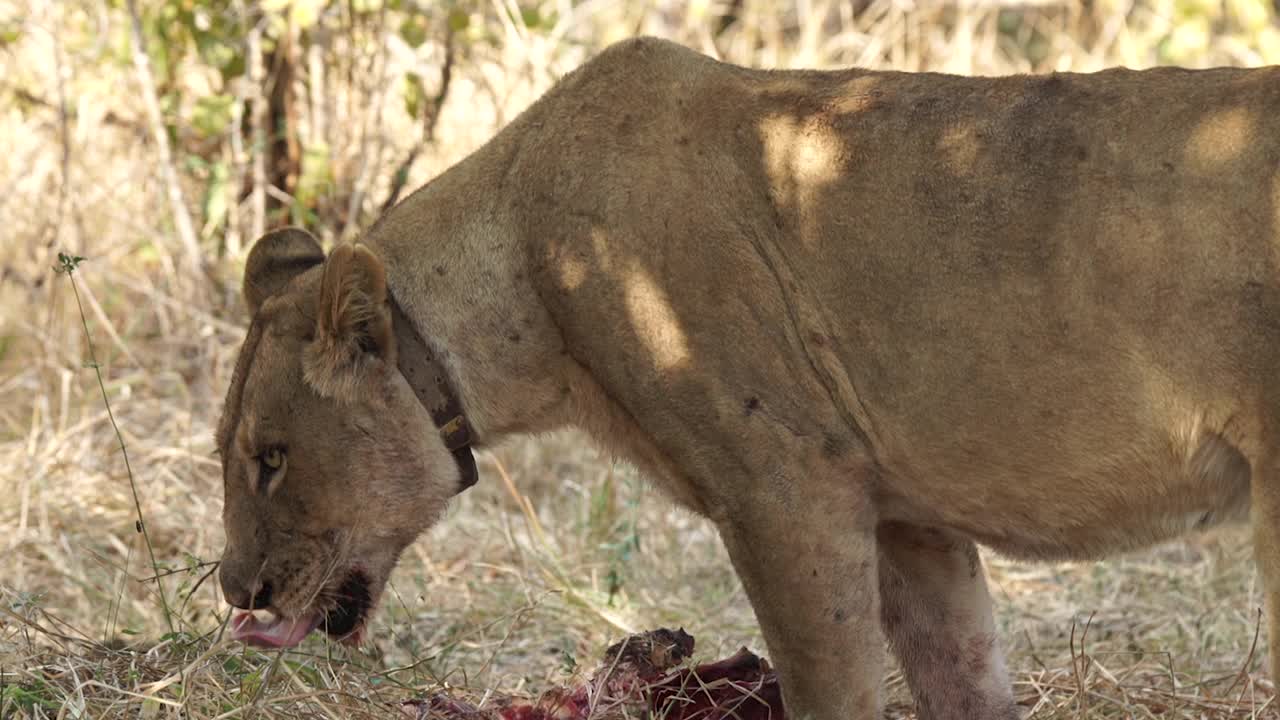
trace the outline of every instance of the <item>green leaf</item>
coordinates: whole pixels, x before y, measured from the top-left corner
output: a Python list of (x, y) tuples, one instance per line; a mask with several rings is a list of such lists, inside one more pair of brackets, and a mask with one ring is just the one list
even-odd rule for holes
[(224, 81), (244, 73), (245, 64), (243, 39), (237, 36), (235, 28), (225, 25), (214, 25), (207, 31), (197, 30), (193, 32), (198, 55), (205, 64), (218, 69)]
[(1012, 35), (1021, 27), (1023, 20), (1022, 12), (1018, 10), (1003, 9), (998, 12), (997, 19), (997, 28), (1000, 33), (1006, 35)]
[(227, 217), (228, 207), (227, 197), (230, 172), (228, 165), (225, 161), (218, 161), (211, 164), (209, 178), (202, 201), (202, 212), (204, 219), (204, 224), (202, 228), (202, 235), (209, 237), (221, 226)]
[(264, 37), (263, 50), (266, 52), (273, 52), (276, 47), (278, 39), (283, 36), (287, 29), (288, 23), (286, 18), (283, 13), (266, 13), (264, 19)]
[(401, 37), (410, 47), (415, 49), (421, 46), (427, 40), (427, 26), (425, 18), (421, 15), (417, 14), (413, 14), (405, 18), (406, 19), (400, 24), (399, 33)]
[(296, 195), (299, 204), (309, 207), (313, 205), (317, 199), (329, 191), (333, 184), (333, 178), (330, 147), (323, 143), (317, 143), (304, 147)]
[(58, 273), (70, 273), (75, 271), (86, 258), (81, 256), (68, 254), (60, 251), (57, 255), (59, 263), (54, 269)]
[(247, 67), (245, 58), (242, 53), (236, 53), (227, 64), (219, 68), (223, 81), (228, 82), (232, 79), (246, 75)]
[(455, 8), (449, 11), (448, 20), (448, 24), (452, 32), (459, 33), (465, 30), (470, 25), (470, 17), (468, 13), (459, 8)]
[(309, 28), (317, 22), (327, 0), (293, 0), (290, 10), (291, 18), (295, 26), (304, 30)]
[(21, 38), (22, 32), (22, 28), (20, 24), (16, 22), (11, 22), (0, 25), (0, 49), (16, 42)]
[(225, 134), (233, 119), (234, 109), (236, 98), (229, 94), (216, 93), (198, 98), (195, 103), (191, 118), (191, 124), (200, 135), (206, 138), (220, 137)]
[(57, 702), (53, 689), (37, 680), (32, 683), (13, 685), (5, 685), (0, 696), (0, 706), (15, 706), (20, 710), (31, 712), (38, 706), (55, 712), (61, 708), (61, 703)]
[(1207, 21), (1217, 19), (1222, 11), (1220, 0), (1175, 0), (1174, 5), (1175, 17), (1181, 20), (1202, 19)]
[(412, 72), (405, 74), (404, 100), (406, 113), (412, 118), (420, 118), (425, 109), (426, 103), (426, 92), (422, 79), (418, 74)]
[(578, 664), (574, 655), (569, 649), (559, 649), (562, 672), (566, 675), (573, 675), (577, 669)]
[(326, 686), (323, 677), (315, 667), (311, 665), (290, 660), (283, 660), (284, 663), (293, 670), (295, 674), (305, 680), (308, 685), (313, 688), (325, 688)]
[(623, 586), (623, 579), (622, 575), (616, 567), (610, 569), (605, 580), (608, 584), (608, 598), (607, 605), (612, 608), (615, 596), (620, 592)]
[(259, 689), (261, 688), (263, 679), (262, 674), (262, 670), (256, 670), (243, 676), (241, 682), (242, 694), (247, 697), (253, 697), (257, 695)]

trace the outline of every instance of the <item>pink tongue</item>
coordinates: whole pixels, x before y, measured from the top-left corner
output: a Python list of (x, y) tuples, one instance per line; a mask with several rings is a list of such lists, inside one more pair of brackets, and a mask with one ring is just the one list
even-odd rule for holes
[(238, 611), (233, 617), (231, 623), (232, 630), (231, 637), (254, 646), (276, 648), (288, 648), (296, 646), (313, 630), (319, 625), (320, 619), (318, 614), (294, 620), (290, 620), (277, 616), (272, 616), (271, 620), (266, 622), (259, 620), (254, 613), (247, 611)]

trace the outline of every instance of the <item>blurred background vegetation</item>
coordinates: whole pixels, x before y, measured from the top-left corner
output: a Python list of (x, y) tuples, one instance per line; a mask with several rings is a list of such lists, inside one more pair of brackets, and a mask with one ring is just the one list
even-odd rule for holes
[[(0, 99), (45, 142), (75, 154), (74, 132), (138, 138), (139, 150), (153, 154), (168, 215), (164, 251), (194, 267), (241, 252), (248, 241), (280, 223), (303, 224), (326, 238), (349, 238), (424, 177), (423, 155), (457, 156), (441, 149), (440, 117), (447, 107), (487, 129), (503, 124), (539, 90), (599, 48), (628, 35), (650, 33), (672, 38), (734, 63), (775, 67), (864, 66), (983, 74), (1097, 69), (1106, 66), (1259, 64), (1280, 62), (1280, 30), (1275, 21), (1277, 0), (705, 0), (649, 3), (582, 0), (442, 0), (57, 0), (8, 6), (0, 20), (0, 56), (5, 64)], [(51, 194), (68, 183), (54, 173), (45, 179)], [(92, 253), (87, 237), (79, 237), (79, 250)]]
[[(712, 527), (649, 494), (641, 480), (572, 434), (514, 443), (479, 457), (484, 482), (461, 497), (444, 523), (407, 552), (363, 651), (349, 652), (314, 639), (284, 660), (217, 644), (228, 613), (209, 574), (222, 548), (220, 469), (211, 438), (246, 319), (237, 293), (246, 250), (262, 231), (287, 223), (305, 225), (328, 243), (353, 239), (391, 204), (482, 144), (560, 77), (613, 41), (638, 34), (665, 36), (727, 61), (759, 67), (865, 67), (981, 74), (1095, 70), (1111, 66), (1280, 64), (1279, 0), (665, 0), (0, 0), (0, 716), (50, 717), (71, 706), (71, 716), (214, 717), (250, 708), (258, 716), (376, 717), (392, 701), (440, 684), (523, 693), (569, 677), (623, 631), (684, 624), (707, 657), (761, 644), (750, 611)], [(1022, 701), (1038, 717), (1252, 717), (1271, 695), (1255, 681), (1259, 598), (1246, 537), (1228, 532), (1099, 563), (1031, 567), (988, 557), (1000, 626)], [(52, 271), (60, 251), (86, 257), (75, 276), (106, 393), (124, 436), (162, 576), (156, 583), (138, 532), (128, 475), (91, 369), (85, 327), (68, 283)], [(893, 713), (909, 713), (899, 674), (889, 673)], [(176, 613), (169, 627), (157, 587)]]

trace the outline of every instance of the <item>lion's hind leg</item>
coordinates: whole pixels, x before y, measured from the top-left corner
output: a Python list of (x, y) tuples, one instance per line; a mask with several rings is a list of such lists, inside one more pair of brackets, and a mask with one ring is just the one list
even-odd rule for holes
[(891, 647), (900, 662), (918, 708), (920, 720), (1012, 720), (1020, 715), (1013, 701), (1010, 682), (996, 636), (985, 576), (974, 542), (945, 531), (890, 521), (877, 528), (882, 625)]

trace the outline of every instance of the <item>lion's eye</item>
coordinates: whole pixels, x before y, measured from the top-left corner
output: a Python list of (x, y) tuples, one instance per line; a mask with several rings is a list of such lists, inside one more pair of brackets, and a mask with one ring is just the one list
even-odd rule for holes
[(287, 460), (285, 450), (281, 447), (276, 446), (267, 449), (258, 455), (259, 468), (254, 485), (256, 490), (264, 490), (268, 496), (272, 495), (282, 480)]
[(279, 470), (282, 466), (284, 462), (284, 453), (279, 447), (274, 447), (267, 450), (260, 456), (260, 460), (266, 469), (272, 471)]

